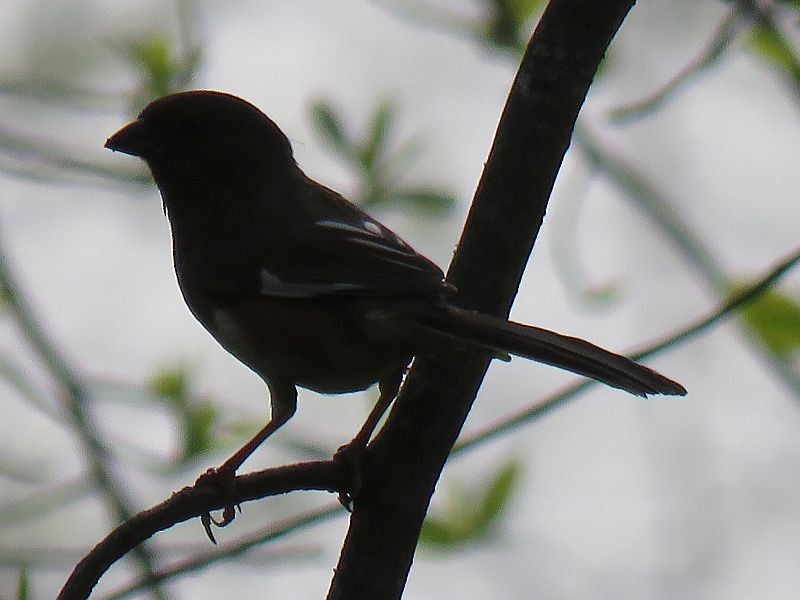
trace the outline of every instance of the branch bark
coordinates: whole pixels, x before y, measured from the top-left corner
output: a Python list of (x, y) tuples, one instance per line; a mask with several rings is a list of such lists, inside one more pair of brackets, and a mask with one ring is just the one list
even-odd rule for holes
[[(110, 566), (157, 532), (167, 529), (179, 523), (223, 507), (228, 502), (223, 489), (210, 486), (193, 486), (182, 489), (163, 502), (128, 519), (96, 545), (77, 565), (58, 595), (57, 600), (83, 600), (88, 598), (95, 585)], [(247, 474), (236, 477), (234, 502), (240, 503), (299, 490), (319, 490), (333, 492), (341, 492), (347, 489), (348, 475), (346, 468), (338, 461), (319, 461), (294, 464)], [(158, 580), (154, 573), (152, 580)]]
[[(635, 0), (551, 0), (527, 48), (509, 96), (448, 277), (459, 290), (458, 301), (465, 307), (507, 316), (540, 227), (552, 188), (570, 140), (577, 115), (603, 54)], [(416, 362), (385, 426), (364, 455), (363, 486), (356, 501), (344, 547), (328, 594), (328, 600), (389, 600), (401, 597), (410, 569), (418, 536), (435, 484), (470, 409), (489, 363), (484, 356), (434, 356)]]

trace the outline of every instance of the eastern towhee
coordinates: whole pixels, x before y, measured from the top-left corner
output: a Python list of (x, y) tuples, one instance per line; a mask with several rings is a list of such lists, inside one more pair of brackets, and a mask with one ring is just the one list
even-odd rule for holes
[[(326, 394), (353, 392), (379, 383), (380, 399), (350, 446), (365, 447), (380, 417), (397, 393), (405, 369), (414, 356), (462, 349), (484, 351), (496, 358), (514, 354), (581, 374), (642, 397), (651, 394), (685, 395), (684, 387), (652, 370), (580, 339), (462, 309), (452, 303), (457, 291), (444, 280), (443, 271), (382, 224), (332, 190), (308, 178), (296, 164), (289, 141), (275, 123), (253, 105), (235, 96), (213, 91), (192, 91), (165, 96), (150, 103), (135, 120), (109, 138), (104, 146), (145, 160), (161, 193), (172, 231), (174, 265), (181, 291), (191, 312), (222, 346), (260, 376), (268, 385), (271, 401), (271, 421), (211, 475), (230, 477), (255, 448), (292, 416), (296, 408), (297, 385)], [(227, 508), (221, 525), (234, 518), (231, 506)]]

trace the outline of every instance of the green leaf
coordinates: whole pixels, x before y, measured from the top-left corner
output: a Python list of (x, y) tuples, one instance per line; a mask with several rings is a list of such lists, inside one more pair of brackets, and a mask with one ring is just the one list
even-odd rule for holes
[(172, 90), (172, 83), (177, 71), (172, 59), (172, 46), (168, 37), (158, 34), (154, 34), (144, 39), (131, 43), (132, 54), (146, 78), (149, 90), (155, 97), (169, 94)]
[(352, 143), (345, 134), (343, 123), (333, 106), (324, 100), (319, 100), (311, 105), (310, 112), (313, 120), (316, 126), (320, 131), (322, 135), (329, 144), (351, 162), (358, 159), (357, 152)]
[(754, 25), (750, 33), (750, 45), (755, 53), (770, 64), (792, 77), (800, 77), (800, 61), (796, 55), (792, 46), (777, 30), (759, 25)]
[(189, 377), (188, 369), (184, 366), (179, 366), (170, 368), (161, 368), (150, 380), (149, 387), (154, 394), (162, 397), (170, 403), (177, 406), (184, 406), (188, 395), (189, 385), (188, 381)]
[(372, 170), (378, 158), (385, 154), (385, 150), (386, 142), (391, 125), (395, 115), (395, 110), (393, 105), (389, 102), (384, 101), (378, 104), (373, 113), (371, 123), (370, 129), (365, 142), (359, 154), (364, 167), (368, 172)]
[(155, 33), (147, 36), (129, 41), (117, 46), (117, 50), (129, 61), (141, 76), (139, 88), (133, 99), (132, 107), (136, 109), (156, 98), (190, 86), (202, 58), (202, 50), (200, 46), (188, 49), (177, 48), (168, 36), (159, 33)]
[(421, 545), (443, 549), (459, 546), (485, 537), (490, 534), (504, 513), (520, 478), (521, 466), (516, 460), (509, 460), (484, 488), (459, 493), (451, 492), (450, 505), (445, 515), (430, 515), (423, 524), (419, 541)]
[(485, 37), (488, 42), (495, 45), (515, 50), (519, 50), (524, 47), (524, 41), (528, 36), (524, 30), (534, 13), (541, 10), (545, 4), (545, 0), (489, 0), (491, 11), (485, 27)]
[(457, 203), (454, 195), (430, 185), (424, 185), (403, 187), (403, 180), (408, 171), (408, 165), (420, 152), (420, 141), (414, 137), (396, 147), (389, 148), (389, 138), (397, 111), (395, 105), (388, 101), (378, 103), (372, 113), (368, 132), (364, 138), (356, 142), (345, 131), (343, 120), (326, 100), (319, 100), (310, 107), (310, 112), (317, 127), (327, 142), (350, 164), (359, 180), (358, 190), (351, 199), (365, 207), (390, 206), (422, 217), (441, 216), (451, 211)]
[(388, 204), (392, 199), (391, 191), (379, 177), (380, 173), (374, 173), (374, 177), (364, 176), (363, 183), (359, 195), (356, 199), (356, 203), (368, 209)]
[(480, 531), (486, 531), (497, 521), (508, 504), (519, 481), (521, 472), (521, 464), (515, 460), (511, 460), (500, 470), (488, 487), (484, 497), (476, 512), (475, 528)]
[(160, 369), (151, 379), (150, 387), (153, 392), (162, 397), (173, 410), (176, 416), (177, 426), (181, 434), (181, 447), (179, 455), (182, 462), (204, 453), (214, 447), (215, 438), (213, 434), (216, 429), (219, 415), (212, 402), (207, 399), (194, 397), (191, 391), (191, 374), (186, 366), (182, 365), (177, 367)]
[(523, 25), (536, 13), (542, 11), (546, 3), (546, 0), (493, 0), (497, 4), (505, 4), (509, 13), (511, 14), (518, 24)]
[(214, 434), (218, 420), (218, 412), (210, 401), (194, 402), (190, 409), (184, 413), (183, 444), (181, 456), (184, 461), (208, 452), (215, 444)]
[(29, 600), (30, 596), (30, 586), (28, 570), (26, 566), (20, 566), (17, 582), (17, 587), (16, 600)]
[(455, 529), (450, 521), (439, 520), (435, 518), (430, 517), (425, 519), (422, 526), (419, 539), (419, 544), (423, 546), (444, 548), (459, 545), (463, 540), (461, 534)]
[[(743, 320), (771, 351), (781, 358), (788, 358), (800, 349), (800, 302), (776, 289), (772, 289), (761, 296), (755, 301), (745, 306), (740, 313)], [(749, 286), (747, 284), (737, 284), (733, 289), (733, 294)]]

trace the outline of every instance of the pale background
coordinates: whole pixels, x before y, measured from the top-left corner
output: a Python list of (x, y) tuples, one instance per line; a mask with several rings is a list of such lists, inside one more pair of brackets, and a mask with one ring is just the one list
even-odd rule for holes
[[(458, 459), (446, 470), (435, 504), (444, 504), (448, 489), (487, 476), (510, 455), (525, 465), (523, 481), (499, 530), (491, 539), (446, 553), (418, 552), (406, 592), (406, 598), (742, 598), (800, 598), (800, 405), (773, 377), (734, 327), (725, 326), (650, 363), (687, 386), (689, 397), (643, 400), (600, 388), (524, 429)], [(319, 96), (332, 100), (359, 130), (378, 99), (392, 96), (401, 109), (400, 138), (422, 133), (424, 151), (407, 178), (435, 183), (455, 193), (461, 202), (452, 218), (424, 221), (394, 211), (377, 215), (443, 267), (451, 255), (516, 67), (515, 56), (489, 51), (477, 42), (386, 9), (391, 3), (350, 0), (240, 1), (199, 3), (198, 18), (207, 53), (195, 85), (240, 94), (267, 112), (285, 130), (306, 173), (346, 194), (353, 189), (352, 177), (312, 130), (307, 106)], [(613, 66), (591, 95), (583, 115), (611, 145), (649, 174), (734, 277), (755, 276), (798, 245), (800, 126), (797, 103), (770, 69), (745, 52), (735, 52), (653, 116), (622, 128), (606, 125), (606, 110), (641, 97), (668, 79), (699, 52), (728, 5), (715, 2), (649, 2), (635, 7), (613, 47)], [(184, 360), (195, 369), (197, 389), (225, 402), (231, 422), (267, 416), (264, 384), (228, 355), (194, 322), (179, 297), (170, 260), (168, 228), (156, 192), (115, 183), (99, 187), (31, 182), (8, 175), (0, 178), (0, 225), (5, 245), (45, 325), (85, 373), (143, 382), (158, 366)], [(569, 156), (514, 309), (514, 318), (581, 336), (618, 350), (644, 344), (711, 310), (719, 299), (617, 188), (586, 173), (586, 163)], [(77, 75), (111, 91), (130, 90), (136, 83), (109, 49), (116, 37), (175, 27), (170, 2), (6, 1), (0, 7), (0, 72)], [(240, 559), (169, 584), (175, 598), (324, 598), (347, 524), (342, 518), (280, 543), (310, 551), (309, 557), (262, 568)], [(0, 454), (13, 466), (41, 469), (52, 482), (76, 475), (83, 462), (69, 432), (32, 409), (1, 382)], [(88, 116), (51, 110), (44, 104), (0, 96), (0, 119), (10, 127), (76, 145), (94, 160), (121, 165), (133, 160), (101, 149), (105, 138), (130, 118), (124, 107)], [(572, 380), (568, 374), (518, 361), (493, 366), (466, 428), (472, 431)], [(38, 522), (0, 528), (0, 548), (89, 548), (110, 528), (100, 504), (84, 501)], [(356, 431), (372, 396), (325, 398), (303, 392), (298, 415), (278, 436), (285, 441), (302, 434), (334, 448)], [(112, 439), (168, 457), (174, 436), (165, 416), (101, 397), (96, 415)], [(554, 266), (554, 233), (574, 225), (588, 286), (615, 285), (617, 300), (606, 308), (585, 303)], [(128, 463), (119, 469), (141, 509), (154, 504), (224, 457), (232, 445), (165, 482)], [(329, 500), (322, 495), (300, 494), (244, 506), (245, 513), (219, 537), (228, 541), (288, 513)], [(51, 598), (67, 574), (66, 565), (33, 573), (32, 598)], [(278, 440), (267, 443), (246, 466), (251, 468), (296, 459)], [(196, 521), (158, 536), (165, 545), (190, 543), (207, 548)], [(0, 573), (0, 597), (12, 597), (18, 570), (6, 562)], [(22, 352), (13, 327), (2, 323), (0, 348), (13, 355)], [(476, 15), (480, 4), (453, 1), (429, 3)], [(108, 590), (126, 580), (126, 569), (116, 568), (101, 583)], [(794, 291), (800, 282), (796, 274), (784, 285)]]

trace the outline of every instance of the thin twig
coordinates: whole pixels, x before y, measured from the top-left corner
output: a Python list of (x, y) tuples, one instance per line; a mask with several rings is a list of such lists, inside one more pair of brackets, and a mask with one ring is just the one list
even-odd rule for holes
[[(110, 182), (122, 182), (142, 186), (149, 185), (153, 182), (143, 171), (137, 172), (122, 169), (83, 158), (75, 158), (75, 148), (59, 147), (54, 140), (29, 135), (14, 131), (6, 127), (0, 126), (0, 154), (4, 154), (12, 159), (3, 161), (2, 170), (29, 179), (49, 181), (55, 180), (66, 181), (74, 181), (76, 176), (84, 176), (89, 177), (84, 182), (106, 185)], [(98, 141), (99, 148), (103, 141)]]
[[(114, 563), (155, 534), (180, 523), (223, 507), (232, 501), (236, 504), (299, 490), (312, 490), (334, 492), (341, 492), (348, 488), (349, 471), (342, 461), (331, 460), (294, 464), (265, 470), (236, 477), (232, 499), (225, 489), (211, 486), (193, 486), (182, 489), (163, 502), (130, 518), (110, 533), (88, 553), (74, 569), (58, 596), (58, 600), (85, 600), (101, 577)], [(158, 577), (154, 571), (146, 575), (147, 580)]]
[(31, 381), (30, 375), (21, 367), (10, 359), (2, 354), (0, 354), (0, 379), (11, 385), (29, 405), (34, 407), (51, 420), (62, 425), (66, 422), (64, 415), (55, 408), (49, 401), (50, 400), (43, 391), (38, 389)]
[(645, 116), (661, 108), (681, 89), (707, 69), (718, 61), (729, 47), (740, 31), (743, 20), (742, 8), (737, 3), (728, 12), (716, 29), (711, 39), (698, 55), (661, 87), (640, 100), (613, 109), (608, 112), (608, 117), (611, 121), (618, 122), (628, 121)]
[[(691, 266), (704, 277), (714, 292), (721, 298), (726, 298), (729, 292), (730, 280), (717, 259), (688, 221), (675, 210), (666, 195), (633, 166), (604, 146), (586, 124), (581, 122), (575, 131), (574, 141), (577, 148), (597, 169), (622, 190), (633, 204), (638, 209), (654, 223), (658, 230), (669, 238)], [(759, 355), (778, 380), (792, 393), (796, 400), (800, 403), (800, 375), (756, 339), (753, 348), (759, 348)]]
[[(155, 582), (162, 582), (197, 571), (214, 563), (242, 555), (253, 547), (259, 546), (284, 537), (294, 532), (312, 525), (320, 524), (334, 517), (341, 517), (344, 513), (340, 504), (336, 503), (274, 523), (244, 538), (232, 543), (221, 545), (216, 549), (198, 554), (191, 558), (159, 571), (155, 574), (154, 579), (141, 579), (115, 591), (102, 598), (102, 600), (118, 600), (140, 591)], [(271, 556), (275, 558), (282, 557), (282, 553)]]
[(88, 496), (91, 490), (91, 483), (86, 475), (72, 480), (61, 482), (47, 489), (39, 489), (35, 492), (25, 497), (4, 502), (0, 507), (0, 527), (12, 525), (17, 527), (26, 522), (35, 519), (41, 519), (50, 513), (62, 510), (71, 503), (84, 499)]
[[(687, 325), (678, 331), (642, 349), (629, 354), (631, 358), (638, 361), (645, 359), (693, 339), (724, 319), (732, 316), (740, 309), (770, 289), (787, 273), (800, 262), (800, 249), (772, 268), (755, 283), (730, 298), (709, 314)], [(454, 455), (473, 449), (485, 442), (522, 426), (565, 404), (597, 383), (593, 380), (584, 380), (533, 404), (483, 429), (464, 437), (453, 449)]]
[[(219, 506), (221, 501), (206, 498), (203, 505), (198, 505), (201, 495), (214, 492), (186, 488), (160, 505), (141, 513), (109, 535), (76, 569), (72, 576), (86, 578), (89, 571), (97, 580), (106, 569), (130, 547), (160, 530)], [(240, 554), (254, 546), (286, 535), (299, 529), (342, 513), (337, 505), (272, 525), (263, 531), (221, 548), (219, 552), (204, 554), (154, 574), (152, 579), (143, 579), (111, 594), (106, 600), (120, 598), (138, 590), (152, 581), (158, 582), (185, 574), (222, 559)], [(322, 463), (291, 465), (277, 469), (272, 469), (239, 477), (236, 486), (237, 500), (244, 501), (294, 489), (309, 488), (335, 490), (340, 484), (335, 483), (335, 471), (328, 471), (329, 466), (337, 463)], [(769, 290), (800, 261), (800, 249), (775, 266), (753, 285), (733, 296), (710, 314), (686, 326), (679, 331), (631, 355), (636, 360), (645, 359), (694, 338)], [(566, 403), (597, 382), (586, 380), (529, 407), (461, 440), (453, 449), (453, 456), (476, 448), (481, 444), (519, 427)], [(89, 557), (106, 554), (109, 548), (118, 553), (112, 560), (101, 561), (102, 570), (90, 571), (84, 564), (98, 561)], [(127, 531), (128, 544), (118, 544), (123, 531)], [(297, 473), (306, 470), (304, 483), (297, 481)], [(280, 484), (277, 476), (293, 480), (288, 484), (283, 480)], [(84, 597), (79, 595), (64, 595), (64, 599)]]
[[(84, 448), (93, 482), (111, 507), (118, 522), (124, 522), (134, 514), (123, 491), (123, 486), (116, 480), (108, 463), (109, 453), (87, 411), (88, 393), (76, 371), (67, 362), (43, 327), (41, 319), (37, 317), (12, 272), (9, 258), (0, 242), (0, 291), (21, 333), (27, 340), (59, 387), (61, 392), (59, 396), (64, 409), (71, 419), (74, 430)], [(145, 574), (152, 575), (155, 571), (155, 559), (146, 547), (138, 547), (133, 554)], [(158, 598), (166, 598), (165, 593), (157, 587), (152, 590)]]

